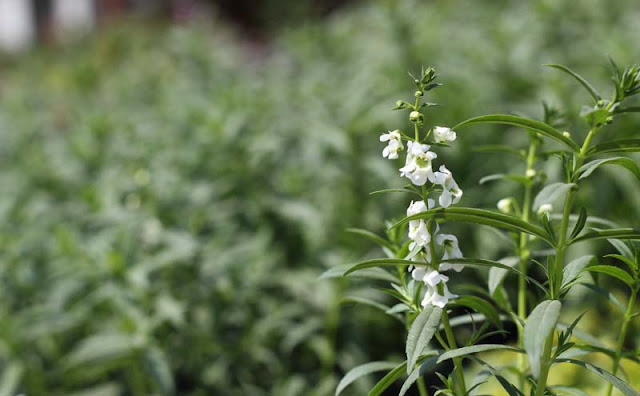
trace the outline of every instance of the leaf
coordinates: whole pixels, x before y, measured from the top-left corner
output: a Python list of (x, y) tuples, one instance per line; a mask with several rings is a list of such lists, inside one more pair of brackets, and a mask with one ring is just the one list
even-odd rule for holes
[(503, 328), (499, 315), (495, 307), (486, 301), (478, 297), (474, 296), (462, 296), (452, 301), (455, 305), (464, 306), (470, 308), (475, 311), (482, 314), (491, 322), (498, 328)]
[(524, 396), (524, 394), (512, 384), (504, 377), (493, 367), (482, 360), (471, 356), (471, 359), (481, 364), (482, 365), (495, 376), (498, 381), (502, 386), (505, 390), (509, 396)]
[[(590, 396), (590, 395), (583, 391), (575, 387), (558, 385), (559, 386), (552, 386), (548, 388), (555, 392), (554, 393), (554, 394), (563, 395), (584, 396)], [(560, 391), (563, 393), (558, 393), (554, 391)]]
[(413, 384), (417, 381), (419, 377), (423, 376), (427, 371), (436, 366), (438, 362), (438, 356), (430, 356), (416, 368), (413, 370), (403, 384), (398, 395), (399, 396), (404, 396)]
[(167, 358), (162, 349), (152, 346), (145, 351), (145, 356), (146, 364), (151, 374), (151, 376), (158, 385), (158, 388), (162, 390), (161, 394), (166, 395), (172, 395), (176, 391), (171, 368)]
[(374, 267), (389, 266), (401, 266), (420, 265), (420, 262), (413, 261), (400, 259), (386, 259), (377, 259), (367, 260), (353, 265), (347, 270), (344, 273), (345, 276), (357, 271), (365, 269)]
[(604, 108), (584, 106), (583, 107), (579, 115), (584, 118), (589, 126), (592, 127), (600, 126), (606, 123), (606, 121), (610, 114), (608, 110)]
[(571, 244), (588, 240), (601, 239), (631, 239), (636, 240), (640, 239), (640, 228), (618, 228), (616, 229), (608, 229), (606, 230), (594, 229), (570, 241), (569, 244)]
[(596, 102), (602, 99), (601, 95), (597, 91), (589, 82), (575, 72), (569, 68), (563, 65), (557, 64), (546, 64), (543, 66), (551, 67), (563, 71), (576, 79), (590, 94)]
[(366, 305), (372, 307), (381, 311), (399, 320), (404, 323), (404, 322), (400, 317), (389, 312), (391, 307), (370, 299), (362, 297), (350, 296), (351, 297), (346, 297), (341, 300), (340, 303), (343, 304), (353, 303)]
[[(501, 285), (508, 272), (508, 271), (502, 268), (494, 267), (489, 270), (488, 279), (488, 285), (489, 292), (492, 296), (500, 285)], [(499, 260), (502, 263), (510, 267), (514, 267), (520, 262), (520, 258), (515, 256), (509, 256), (511, 257), (506, 257)]]
[[(386, 281), (393, 283), (398, 283), (399, 281), (397, 277), (381, 268), (372, 268), (363, 269), (356, 274), (350, 275), (352, 277)], [(339, 278), (345, 276), (345, 272), (351, 268), (354, 264), (348, 264), (346, 265), (341, 265), (330, 268), (320, 275), (319, 279), (326, 279)]]
[(396, 367), (392, 370), (386, 375), (372, 388), (368, 394), (368, 396), (378, 396), (404, 374), (407, 365), (406, 361)]
[(541, 357), (545, 342), (547, 338), (554, 329), (559, 316), (562, 304), (557, 300), (546, 300), (534, 308), (527, 320), (524, 329), (524, 344), (529, 360), (532, 373), (535, 379), (538, 377), (540, 371)]
[(518, 175), (497, 174), (488, 175), (483, 177), (479, 180), (479, 184), (483, 184), (489, 181), (498, 180), (509, 180), (526, 185), (531, 183), (530, 179), (524, 176)]
[(564, 183), (554, 183), (544, 187), (536, 196), (533, 203), (533, 211), (537, 211), (541, 205), (546, 204), (552, 204), (561, 198), (565, 196), (567, 192), (573, 188), (577, 187), (577, 185), (573, 183), (568, 184)]
[(518, 150), (506, 145), (484, 145), (478, 147), (472, 148), (472, 151), (481, 152), (494, 152), (507, 153), (512, 154), (522, 159), (526, 159), (526, 151), (522, 150)]
[(578, 171), (582, 175), (578, 179), (582, 179), (587, 177), (597, 168), (602, 165), (608, 164), (612, 164), (619, 165), (625, 168), (634, 174), (636, 178), (640, 179), (640, 169), (636, 163), (632, 159), (625, 157), (613, 157), (604, 159), (595, 160), (588, 163), (579, 168)]
[(547, 137), (563, 143), (571, 148), (575, 152), (579, 152), (580, 148), (578, 145), (569, 138), (565, 137), (561, 132), (549, 125), (539, 121), (511, 115), (496, 114), (494, 115), (486, 115), (472, 118), (462, 122), (451, 129), (457, 130), (461, 127), (468, 125), (487, 123), (512, 125), (535, 131)]
[(138, 341), (132, 335), (115, 333), (93, 335), (80, 342), (70, 353), (65, 359), (65, 363), (69, 366), (77, 366), (115, 359), (120, 357), (127, 356), (133, 352), (140, 346)]
[(586, 255), (573, 260), (564, 267), (563, 272), (563, 277), (561, 285), (561, 289), (578, 279), (579, 276), (586, 267), (597, 261), (596, 257), (592, 255)]
[(577, 360), (571, 359), (556, 359), (556, 363), (569, 363), (577, 365), (587, 369), (592, 372), (604, 379), (615, 387), (619, 390), (626, 396), (640, 396), (640, 393), (632, 388), (629, 384), (605, 370), (599, 367), (593, 365), (589, 363)]
[(10, 361), (4, 368), (2, 372), (2, 376), (0, 378), (0, 395), (14, 395), (18, 389), (24, 372), (25, 371), (23, 366), (21, 363), (14, 361)]
[(412, 371), (420, 355), (422, 355), (424, 350), (428, 345), (434, 334), (437, 331), (441, 316), (442, 309), (428, 304), (416, 318), (410, 327), (406, 344), (407, 366), (407, 372)]
[(458, 258), (454, 259), (441, 260), (440, 263), (454, 263), (463, 264), (466, 266), (474, 266), (494, 268), (513, 272), (517, 274), (521, 273), (518, 269), (514, 268), (508, 264), (502, 263), (500, 259), (500, 261), (495, 261), (483, 259), (469, 258)]
[(608, 239), (608, 242), (613, 245), (616, 250), (621, 254), (631, 260), (635, 259), (634, 254), (631, 249), (625, 242), (615, 239)]
[(459, 348), (448, 351), (440, 355), (436, 363), (440, 363), (446, 360), (469, 355), (469, 354), (473, 354), (493, 350), (507, 350), (516, 352), (521, 353), (526, 353), (523, 349), (507, 345), (499, 344), (483, 344), (479, 345), (475, 345), (464, 347)]
[(603, 153), (626, 152), (640, 152), (640, 138), (632, 138), (630, 139), (624, 139), (601, 143), (590, 147), (587, 151), (587, 155), (601, 154)]
[(608, 254), (610, 255), (606, 255), (603, 257), (613, 258), (623, 262), (624, 263), (634, 272), (637, 271), (637, 263), (625, 256), (618, 254)]
[(586, 268), (586, 271), (593, 272), (602, 273), (614, 277), (628, 285), (632, 288), (635, 282), (633, 278), (625, 271), (617, 267), (604, 265), (598, 265)]
[(339, 382), (335, 392), (335, 396), (338, 396), (345, 388), (358, 379), (364, 376), (375, 372), (382, 371), (390, 370), (396, 368), (399, 364), (385, 361), (379, 361), (377, 362), (370, 362), (356, 367), (347, 372), (343, 378)]
[(580, 209), (578, 218), (571, 233), (569, 240), (573, 239), (578, 236), (583, 229), (586, 224), (587, 220), (587, 212), (585, 208), (581, 207)]
[(443, 219), (453, 221), (459, 221), (492, 226), (505, 229), (516, 232), (522, 232), (536, 236), (541, 239), (554, 246), (553, 240), (542, 228), (529, 224), (514, 216), (504, 214), (493, 211), (482, 209), (452, 207), (448, 208), (440, 208), (428, 210), (412, 216), (407, 217), (394, 224), (392, 227), (397, 227), (407, 223), (412, 220), (425, 219)]
[(617, 107), (614, 111), (614, 113), (618, 114), (625, 113), (640, 112), (640, 107), (628, 107), (624, 108), (620, 107)]
[(581, 285), (587, 288), (604, 297), (608, 300), (614, 305), (622, 312), (626, 311), (625, 305), (620, 302), (611, 292), (598, 286), (593, 284), (586, 283)]
[(347, 228), (346, 231), (353, 234), (361, 236), (370, 240), (381, 246), (387, 247), (390, 251), (395, 251), (395, 247), (388, 241), (372, 232), (363, 229), (355, 228)]

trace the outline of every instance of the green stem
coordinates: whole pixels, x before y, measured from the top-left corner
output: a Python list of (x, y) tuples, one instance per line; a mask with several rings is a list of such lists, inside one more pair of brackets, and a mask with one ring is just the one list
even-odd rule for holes
[[(442, 321), (450, 351), (458, 347), (457, 346), (453, 332), (451, 327), (446, 309), (442, 309)], [(458, 391), (461, 396), (464, 396), (466, 393), (466, 387), (463, 370), (462, 361), (460, 357), (453, 359), (455, 369), (457, 378), (457, 383), (460, 389)]]
[[(523, 232), (520, 236), (518, 251), (520, 259), (519, 268), (520, 272), (518, 286), (518, 316), (524, 321), (527, 316), (527, 306), (526, 302), (527, 290), (527, 272), (528, 262), (530, 258), (530, 252), (528, 248), (529, 235)], [(523, 205), (521, 217), (524, 222), (529, 222), (532, 203), (532, 195), (533, 183), (532, 181), (525, 186)], [(527, 159), (526, 170), (525, 175), (534, 169), (536, 157), (537, 144), (538, 140), (536, 136), (532, 136), (530, 142)], [(519, 355), (518, 360), (518, 366), (521, 373), (525, 370), (527, 360), (525, 355)], [(524, 328), (518, 321), (518, 343), (522, 348), (524, 337)], [(521, 390), (524, 387), (525, 379), (522, 374), (519, 378)]]
[[(551, 299), (559, 299), (564, 265), (564, 261), (567, 245), (566, 240), (569, 221), (575, 193), (574, 189), (570, 189), (567, 194), (564, 205), (562, 219), (556, 249), (556, 253), (553, 268), (549, 269), (550, 281), (550, 295)], [(554, 337), (553, 330), (546, 339), (541, 362), (541, 371), (537, 383), (536, 396), (543, 396), (545, 391), (549, 369), (552, 363), (551, 358), (551, 352), (553, 347)], [(571, 177), (571, 182), (576, 182), (578, 175), (577, 171), (583, 164), (591, 141), (593, 137), (598, 131), (599, 127), (593, 127), (588, 133), (573, 166), (573, 173)], [(612, 105), (610, 104), (607, 109)]]
[[(635, 305), (638, 289), (637, 287), (634, 287), (630, 296), (626, 312), (623, 321), (617, 343), (615, 359), (614, 360), (612, 370), (612, 374), (616, 375), (620, 365), (620, 361), (622, 356), (622, 352), (626, 337), (629, 324), (635, 310)], [(611, 396), (612, 390), (612, 384), (608, 382), (607, 388), (606, 395)]]
[(417, 383), (420, 396), (429, 396), (428, 391), (425, 385), (424, 380), (422, 377), (419, 377)]

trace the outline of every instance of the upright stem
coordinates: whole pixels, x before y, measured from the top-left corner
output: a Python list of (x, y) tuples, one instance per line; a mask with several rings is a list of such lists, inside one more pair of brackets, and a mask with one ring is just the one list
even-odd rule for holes
[[(463, 370), (462, 361), (460, 357), (453, 359), (457, 379), (457, 383), (460, 389), (458, 391), (461, 396), (464, 396), (466, 393), (466, 387)], [(449, 346), (449, 349), (456, 349), (457, 345), (449, 321), (448, 314), (445, 307), (442, 311), (442, 321), (445, 332)]]
[[(635, 305), (638, 288), (634, 287), (632, 290), (627, 307), (627, 310), (625, 314), (620, 332), (617, 343), (615, 359), (614, 360), (612, 370), (612, 374), (616, 375), (619, 368), (620, 362), (622, 355), (622, 351), (626, 337), (628, 326), (631, 320), (633, 314), (635, 310)], [(612, 384), (608, 382), (607, 388), (606, 395), (611, 396), (612, 390)]]
[[(570, 189), (567, 194), (564, 205), (562, 219), (556, 249), (555, 261), (552, 268), (549, 269), (551, 282), (550, 287), (550, 291), (551, 299), (559, 299), (564, 265), (564, 261), (567, 245), (567, 239), (566, 241), (569, 219), (573, 203), (575, 191), (574, 189)], [(544, 348), (541, 363), (541, 371), (537, 383), (536, 396), (543, 396), (545, 391), (549, 369), (551, 365), (551, 353), (553, 348), (554, 332), (552, 331), (547, 338)], [(591, 140), (599, 128), (594, 126), (588, 133), (586, 138), (575, 160), (571, 182), (576, 182), (578, 177), (577, 170), (583, 165)]]
[[(527, 292), (527, 269), (530, 256), (530, 252), (528, 248), (529, 235), (523, 232), (520, 236), (518, 251), (520, 257), (519, 270), (520, 270), (518, 288), (518, 315), (523, 322), (527, 316), (526, 298)], [(532, 193), (533, 183), (529, 182), (525, 187), (523, 204), (521, 217), (524, 222), (529, 222), (532, 203)], [(530, 142), (527, 159), (526, 170), (525, 175), (534, 170), (538, 138), (532, 135)], [(521, 348), (523, 346), (524, 332), (524, 328), (518, 321), (518, 343)], [(519, 355), (518, 367), (521, 373), (524, 372), (526, 365), (526, 355)], [(520, 376), (520, 388), (524, 388), (524, 376)]]

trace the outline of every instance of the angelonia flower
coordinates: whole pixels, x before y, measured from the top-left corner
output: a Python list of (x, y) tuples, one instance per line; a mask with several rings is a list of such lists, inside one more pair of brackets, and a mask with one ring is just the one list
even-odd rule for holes
[(437, 126), (433, 130), (434, 138), (435, 142), (440, 143), (451, 142), (455, 140), (457, 135), (455, 131), (451, 130), (450, 128)]
[(441, 165), (438, 171), (433, 174), (433, 183), (441, 186), (443, 190), (439, 198), (439, 204), (443, 207), (448, 207), (452, 204), (457, 204), (460, 200), (463, 194), (463, 192), (458, 186), (452, 176), (452, 173), (443, 165)]
[(432, 160), (438, 157), (434, 152), (429, 151), (430, 146), (425, 144), (421, 144), (418, 142), (410, 141), (406, 144), (408, 148), (405, 166), (400, 168), (401, 176), (406, 177), (415, 185), (420, 186), (424, 185), (429, 180), (433, 178)]
[(382, 142), (387, 142), (388, 140), (388, 145), (384, 148), (382, 153), (384, 158), (393, 159), (398, 159), (398, 151), (402, 150), (404, 147), (402, 143), (401, 136), (399, 130), (395, 130), (381, 135), (379, 139)]
[[(408, 254), (404, 259), (416, 262), (408, 268), (414, 281), (423, 283), (425, 287), (425, 295), (421, 302), (422, 306), (432, 305), (442, 308), (446, 306), (450, 299), (458, 297), (448, 290), (447, 283), (450, 278), (440, 272), (451, 270), (459, 272), (464, 268), (463, 264), (454, 262), (441, 263), (440, 260), (452, 260), (464, 258), (455, 235), (447, 234), (439, 234), (439, 226), (430, 229), (427, 219), (414, 219), (409, 221), (408, 234), (410, 241)], [(407, 177), (414, 186), (424, 186), (428, 181), (442, 190), (438, 199), (439, 206), (446, 208), (459, 202), (463, 194), (453, 177), (452, 173), (443, 164), (434, 172), (432, 162), (439, 157), (431, 150), (431, 145), (420, 143), (417, 139), (407, 141), (405, 165), (399, 169), (401, 177)], [(404, 148), (399, 129), (382, 134), (379, 140), (388, 144), (382, 151), (383, 158), (396, 159)], [(411, 202), (406, 211), (407, 218), (437, 207), (436, 200), (427, 198)], [(446, 127), (437, 126), (432, 129), (435, 143), (453, 142), (456, 138), (456, 132)], [(410, 120), (417, 125), (421, 125), (424, 119), (421, 113), (414, 111), (410, 114)], [(428, 193), (430, 190), (423, 188), (423, 192)], [(434, 258), (434, 253), (440, 256)]]

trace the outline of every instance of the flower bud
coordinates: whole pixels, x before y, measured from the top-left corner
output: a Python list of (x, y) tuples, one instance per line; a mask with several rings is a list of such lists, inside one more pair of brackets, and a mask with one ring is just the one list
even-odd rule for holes
[(536, 171), (533, 169), (527, 169), (525, 174), (527, 178), (534, 178), (536, 175)]
[(414, 123), (422, 123), (422, 122), (424, 118), (423, 114), (417, 111), (412, 111), (409, 116), (410, 121)]
[(553, 208), (551, 204), (542, 204), (537, 211), (538, 216), (539, 215), (548, 214)]
[(497, 204), (497, 208), (502, 212), (506, 214), (507, 214), (511, 213), (512, 209), (512, 199), (510, 198), (505, 198), (500, 200), (499, 200)]
[(568, 131), (564, 131), (563, 130), (562, 135), (567, 138), (571, 138), (571, 134)]
[(424, 95), (422, 91), (419, 90), (415, 92), (414, 95), (416, 97), (422, 97)]

